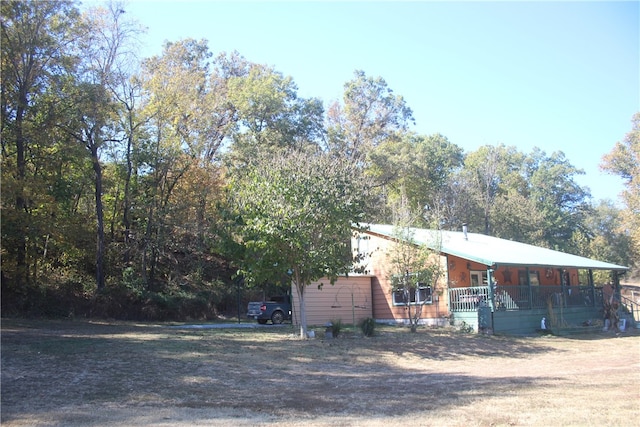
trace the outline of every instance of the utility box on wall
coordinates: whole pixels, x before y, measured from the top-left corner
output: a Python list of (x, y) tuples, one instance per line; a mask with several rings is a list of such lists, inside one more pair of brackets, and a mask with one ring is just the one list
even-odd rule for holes
[(492, 315), (490, 307), (486, 306), (482, 306), (478, 308), (478, 330), (486, 330), (493, 329)]

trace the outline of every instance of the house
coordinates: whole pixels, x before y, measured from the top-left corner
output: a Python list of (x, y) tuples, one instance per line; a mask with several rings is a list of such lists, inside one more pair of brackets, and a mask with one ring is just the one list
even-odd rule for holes
[[(421, 324), (440, 325), (450, 322), (459, 325), (463, 322), (477, 331), (485, 330), (510, 334), (530, 333), (540, 328), (543, 320), (547, 328), (562, 328), (587, 324), (598, 324), (602, 319), (603, 302), (619, 288), (619, 277), (627, 271), (626, 267), (526, 244), (475, 233), (419, 229), (410, 229), (413, 243), (426, 246), (434, 252), (431, 263), (437, 263), (443, 273), (436, 283), (426, 283), (411, 295), (411, 304), (422, 304)], [(398, 243), (393, 225), (367, 224), (364, 231), (355, 232), (351, 247), (361, 260), (357, 267), (366, 274), (352, 275), (338, 279), (333, 288), (327, 282), (320, 291), (317, 286), (311, 286), (314, 293), (307, 292), (305, 302), (309, 313), (308, 324), (322, 324), (339, 317), (344, 323), (370, 316), (378, 322), (391, 323), (409, 323), (407, 304), (393, 288), (391, 279), (394, 273), (389, 261), (389, 254)], [(352, 309), (344, 313), (338, 313), (338, 307)], [(317, 296), (326, 292), (327, 296), (322, 298)], [(353, 292), (343, 290), (344, 285)]]

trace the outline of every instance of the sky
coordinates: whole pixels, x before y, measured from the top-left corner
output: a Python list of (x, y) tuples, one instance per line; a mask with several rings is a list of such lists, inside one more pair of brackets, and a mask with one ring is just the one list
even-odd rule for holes
[(548, 154), (561, 150), (572, 165), (586, 173), (575, 178), (580, 185), (590, 188), (594, 203), (604, 198), (617, 202), (624, 183), (620, 177), (600, 172), (601, 158), (631, 131), (631, 117), (640, 110), (640, 1), (576, 2), (467, 1), (392, 1), (302, 1), (130, 0), (124, 10), (148, 29), (142, 37), (142, 58), (161, 54), (163, 43), (188, 38), (207, 39), (212, 53), (238, 51), (246, 60), (271, 66), (297, 83), (299, 97), (322, 99), (326, 107), (341, 98), (345, 83), (353, 79), (355, 70), (363, 70), (368, 77), (382, 77), (394, 94), (402, 96), (412, 110), (416, 124), (410, 130), (425, 135), (440, 133), (469, 153), (482, 146), (504, 144), (529, 154), (536, 146)]

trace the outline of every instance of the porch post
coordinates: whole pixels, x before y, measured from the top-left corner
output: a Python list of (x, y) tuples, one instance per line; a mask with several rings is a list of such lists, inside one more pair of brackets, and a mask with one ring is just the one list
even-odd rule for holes
[(566, 275), (570, 273), (567, 272), (565, 275), (566, 270), (567, 269), (565, 269), (561, 277), (561, 300), (560, 302), (563, 307), (567, 307), (566, 300)]
[(588, 273), (589, 285), (589, 289), (591, 301), (591, 306), (595, 307), (595, 288), (593, 276), (593, 270), (589, 268)]
[(529, 266), (525, 267), (526, 279), (528, 289), (529, 299), (529, 309), (533, 309), (533, 295), (530, 277)]
[(493, 284), (493, 276), (492, 278), (493, 269), (488, 267), (487, 272), (487, 284), (489, 291), (489, 304), (492, 314), (495, 310), (495, 290)]

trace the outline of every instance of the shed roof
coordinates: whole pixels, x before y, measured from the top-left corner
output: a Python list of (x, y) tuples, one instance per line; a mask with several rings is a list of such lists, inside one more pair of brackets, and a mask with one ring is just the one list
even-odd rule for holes
[[(417, 244), (424, 245), (433, 250), (456, 256), (486, 265), (534, 266), (552, 268), (570, 268), (627, 271), (628, 267), (622, 266), (523, 243), (475, 233), (468, 233), (458, 232), (411, 228), (413, 239)], [(394, 238), (394, 226), (381, 224), (362, 224), (369, 229), (366, 232), (386, 237)]]

